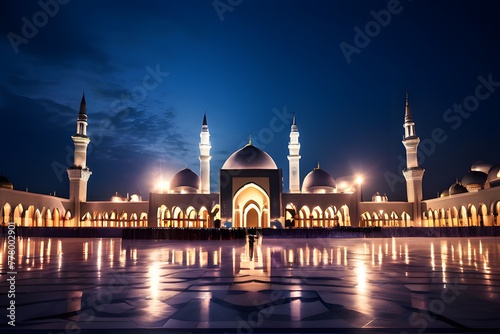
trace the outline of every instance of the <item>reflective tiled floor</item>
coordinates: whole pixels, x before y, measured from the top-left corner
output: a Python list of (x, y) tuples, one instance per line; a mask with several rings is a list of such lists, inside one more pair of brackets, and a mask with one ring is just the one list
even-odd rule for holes
[[(500, 327), (500, 239), (492, 238), (449, 239), (423, 238), (380, 239), (263, 239), (251, 245), (243, 241), (136, 241), (116, 239), (87, 239), (27, 238), (18, 240), (16, 252), (17, 269), (16, 282), (16, 330), (43, 330), (48, 333), (74, 333), (94, 329), (119, 331), (153, 329), (160, 331), (238, 332), (243, 333), (284, 331), (347, 332), (443, 333), (466, 332), (473, 329), (479, 332), (493, 332)], [(2, 239), (0, 251), (1, 281), (0, 309), (4, 320), (7, 313), (8, 297), (6, 240)], [(2, 321), (1, 330), (13, 330)]]

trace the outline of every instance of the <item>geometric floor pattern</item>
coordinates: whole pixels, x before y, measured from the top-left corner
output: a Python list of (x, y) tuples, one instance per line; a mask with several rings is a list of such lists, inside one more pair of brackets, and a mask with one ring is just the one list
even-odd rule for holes
[[(315, 239), (261, 239), (253, 245), (244, 241), (138, 241), (115, 239), (87, 239), (25, 238), (17, 242), (16, 309), (16, 327), (8, 326), (4, 320), (0, 325), (0, 330), (7, 332), (77, 333), (98, 331), (103, 333), (154, 332), (189, 332), (244, 333), (277, 332), (416, 333), (497, 332), (500, 327), (500, 238), (483, 238)], [(4, 319), (9, 302), (5, 246), (1, 252), (0, 310)]]

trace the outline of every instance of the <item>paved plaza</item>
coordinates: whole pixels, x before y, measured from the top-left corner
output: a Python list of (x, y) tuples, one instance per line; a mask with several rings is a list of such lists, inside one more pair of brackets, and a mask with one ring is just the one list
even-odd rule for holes
[[(7, 326), (4, 315), (0, 330), (35, 330), (41, 333), (75, 333), (91, 331), (114, 332), (237, 332), (241, 333), (276, 332), (371, 332), (418, 333), (493, 332), (500, 327), (500, 239), (494, 238), (307, 239), (260, 239), (252, 243), (241, 241), (141, 241), (114, 239), (88, 239), (24, 238), (17, 241), (17, 274), (15, 278), (16, 327)], [(0, 302), (2, 313), (7, 314), (8, 296), (6, 242), (4, 238), (1, 249), (2, 273)]]

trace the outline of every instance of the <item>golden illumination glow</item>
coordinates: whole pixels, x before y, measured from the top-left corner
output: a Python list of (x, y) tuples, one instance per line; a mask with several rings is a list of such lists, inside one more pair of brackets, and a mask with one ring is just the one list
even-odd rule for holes
[(407, 266), (410, 262), (409, 253), (408, 244), (405, 243), (405, 264), (407, 264)]
[(202, 267), (206, 266), (208, 263), (208, 252), (203, 250), (200, 246), (199, 253), (199, 266)]
[(46, 252), (47, 260), (47, 264), (50, 263), (51, 248), (52, 244), (52, 239), (48, 239), (47, 247)]
[(160, 273), (159, 264), (158, 262), (154, 262), (149, 268), (148, 275), (150, 286), (150, 297), (153, 299), (157, 299), (159, 295), (159, 291)]
[(392, 236), (391, 251), (392, 255), (392, 259), (395, 260), (397, 259), (397, 250), (396, 239), (393, 237)]
[(87, 261), (88, 259), (88, 246), (89, 246), (88, 242), (84, 242), (83, 247), (83, 255), (84, 261)]
[(101, 260), (102, 254), (102, 239), (100, 239), (98, 243), (97, 256), (97, 263), (98, 277), (100, 277), (100, 273), (102, 264), (102, 258)]
[(169, 191), (169, 182), (164, 180), (162, 178), (156, 183), (155, 190), (159, 193), (168, 193)]
[(448, 254), (448, 248), (446, 240), (442, 240), (444, 241), (441, 241), (441, 258), (442, 276), (442, 281), (443, 283), (447, 283), (446, 275), (446, 271)]
[(360, 185), (362, 184), (364, 180), (362, 175), (358, 175), (356, 178), (356, 182), (359, 186)]
[(430, 249), (431, 263), (432, 271), (435, 271), (435, 259), (434, 246), (432, 242), (430, 245)]
[(43, 269), (44, 257), (44, 241), (42, 240), (40, 244), (40, 251), (39, 249), (40, 255), (39, 253), (40, 261), (40, 269)]

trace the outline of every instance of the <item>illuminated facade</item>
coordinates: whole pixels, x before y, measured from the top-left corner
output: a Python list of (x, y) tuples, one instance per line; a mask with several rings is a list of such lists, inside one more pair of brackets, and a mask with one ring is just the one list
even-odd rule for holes
[(87, 165), (87, 147), (91, 139), (87, 134), (87, 122), (86, 101), (83, 95), (78, 115), (76, 133), (72, 137), (74, 144), (74, 164), (68, 168), (70, 194), (69, 199), (14, 190), (12, 186), (5, 177), (0, 177), (1, 224), (12, 221), (21, 226), (48, 227), (174, 227), (185, 228), (232, 227), (297, 227), (310, 228), (319, 227), (366, 226), (406, 227), (413, 226), (461, 226), (494, 225), (499, 224), (500, 195), (500, 166), (477, 162), (462, 180), (453, 185), (437, 199), (422, 200), (422, 183), (424, 171), (419, 165), (417, 155), (419, 140), (406, 96), (403, 144), (406, 150), (407, 165), (403, 172), (406, 181), (407, 201), (401, 202), (388, 201), (386, 196), (374, 195), (372, 202), (362, 202), (361, 197), (361, 179), (354, 176), (336, 179), (318, 165), (300, 183), (300, 147), (298, 126), (294, 115), (291, 127), (288, 146), (289, 191), (282, 190), (282, 171), (268, 154), (252, 144), (251, 137), (247, 145), (230, 155), (219, 171), (219, 193), (210, 193), (210, 173), (211, 149), (210, 134), (206, 115), (204, 115), (200, 135), (200, 175), (187, 168), (174, 175), (166, 188), (149, 194), (149, 201), (144, 201), (137, 194), (126, 198), (116, 195), (109, 201), (87, 201), (87, 183), (92, 173)]

